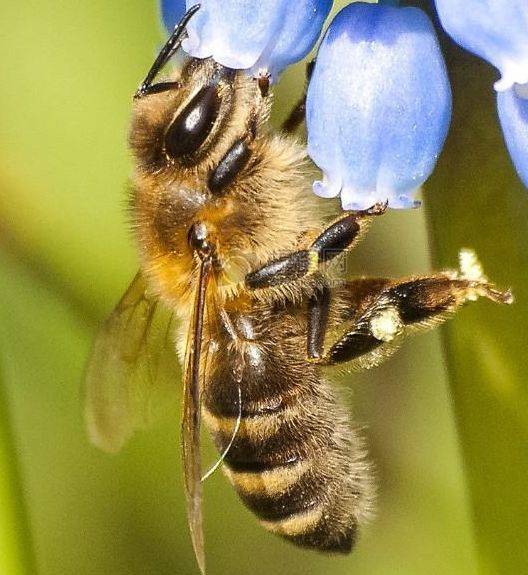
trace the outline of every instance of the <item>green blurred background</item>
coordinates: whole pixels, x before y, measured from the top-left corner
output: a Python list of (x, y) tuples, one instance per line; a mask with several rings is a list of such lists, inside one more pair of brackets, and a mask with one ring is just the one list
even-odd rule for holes
[[(197, 574), (185, 518), (178, 445), (179, 413), (176, 405), (167, 419), (135, 437), (119, 456), (101, 454), (87, 442), (82, 419), (81, 384), (83, 368), (96, 327), (111, 309), (133, 275), (137, 266), (123, 206), (130, 164), (126, 143), (131, 97), (163, 39), (155, 3), (147, 0), (94, 0), (80, 3), (25, 0), (2, 3), (0, 130), (0, 573), (54, 575)], [(433, 266), (455, 266), (459, 246), (475, 246), (490, 276), (502, 286), (513, 286), (518, 303), (507, 309), (483, 301), (460, 312), (441, 337), (439, 331), (409, 340), (402, 351), (381, 368), (344, 378), (355, 418), (363, 423), (379, 478), (378, 514), (350, 557), (327, 557), (297, 549), (264, 531), (240, 502), (220, 472), (204, 485), (208, 573), (297, 574), (488, 574), (528, 572), (526, 544), (528, 399), (523, 385), (528, 369), (524, 350), (527, 326), (526, 285), (528, 208), (526, 194), (513, 175), (495, 124), (491, 87), (493, 71), (449, 46), (448, 56), (455, 88), (455, 119), (446, 151), (425, 195), (425, 210), (390, 213), (376, 222), (370, 235), (350, 260), (360, 274), (403, 275), (428, 271)], [(282, 118), (302, 89), (303, 65), (287, 72), (277, 91), (275, 122)], [(215, 453), (206, 443), (204, 460), (214, 462)]]

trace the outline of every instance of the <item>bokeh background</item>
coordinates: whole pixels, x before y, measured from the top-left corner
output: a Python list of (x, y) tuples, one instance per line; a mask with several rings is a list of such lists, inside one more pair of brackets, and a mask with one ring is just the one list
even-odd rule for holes
[[(0, 123), (0, 574), (71, 575), (189, 575), (197, 573), (185, 518), (179, 454), (179, 412), (176, 404), (165, 420), (135, 437), (117, 457), (101, 453), (89, 444), (83, 427), (81, 389), (83, 367), (97, 327), (123, 292), (137, 267), (124, 209), (130, 162), (126, 144), (131, 98), (163, 39), (155, 2), (144, 0), (93, 0), (89, 2), (5, 0), (2, 4)], [(328, 557), (297, 549), (264, 531), (240, 502), (220, 472), (204, 485), (208, 573), (276, 574), (463, 575), (527, 573), (528, 404), (526, 378), (528, 202), (504, 152), (493, 109), (493, 70), (446, 42), (446, 52), (455, 91), (455, 117), (446, 150), (424, 196), (424, 210), (392, 212), (375, 222), (371, 234), (350, 258), (354, 272), (401, 276), (456, 265), (458, 247), (475, 246), (490, 276), (502, 287), (512, 286), (518, 303), (506, 309), (484, 301), (462, 310), (446, 329), (408, 340), (404, 348), (383, 367), (341, 379), (339, 384), (347, 387), (354, 417), (363, 424), (379, 479), (378, 515), (350, 557)], [(302, 64), (286, 73), (276, 93), (275, 123), (285, 115), (302, 90), (304, 71)], [(216, 455), (206, 441), (204, 461), (213, 462)]]

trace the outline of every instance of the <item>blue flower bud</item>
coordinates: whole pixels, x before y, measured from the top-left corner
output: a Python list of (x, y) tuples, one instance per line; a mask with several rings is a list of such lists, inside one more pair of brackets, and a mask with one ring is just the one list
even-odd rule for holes
[(436, 0), (436, 6), (442, 25), (458, 44), (488, 61), (500, 71), (502, 78), (494, 85), (497, 90), (509, 89), (514, 83), (528, 83), (528, 0), (448, 0)]
[(161, 0), (161, 15), (163, 23), (167, 31), (171, 33), (175, 27), (177, 25), (184, 15), (186, 10), (185, 0)]
[(334, 19), (320, 47), (307, 95), (308, 154), (323, 171), (323, 181), (314, 182), (314, 192), (323, 197), (334, 197), (340, 194), (343, 210), (364, 209), (387, 199), (392, 208), (404, 208), (416, 206), (411, 194), (427, 179), (433, 169), (446, 137), (451, 115), (451, 93), (444, 62), (431, 22), (423, 12), (415, 8), (399, 8), (386, 5), (356, 3), (346, 7)]
[(524, 184), (528, 187), (528, 86), (514, 86), (508, 90), (497, 92), (497, 99), (498, 112), (503, 132), (507, 147), (517, 171)]
[[(182, 44), (185, 51), (193, 57), (202, 58), (212, 57), (222, 65), (237, 69), (247, 69), (253, 76), (270, 75), (273, 82), (285, 67), (303, 58), (312, 48), (320, 35), (323, 24), (332, 6), (332, 0), (268, 0), (264, 2), (257, 0), (199, 0), (201, 6), (187, 26), (188, 37)], [(181, 14), (180, 3), (174, 0), (163, 0), (162, 5), (165, 24), (170, 29), (174, 28), (174, 14)], [(198, 2), (197, 0), (186, 0), (187, 9)]]

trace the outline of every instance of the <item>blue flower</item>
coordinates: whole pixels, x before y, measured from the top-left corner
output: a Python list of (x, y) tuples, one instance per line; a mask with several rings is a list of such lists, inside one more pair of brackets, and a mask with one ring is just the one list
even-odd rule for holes
[(498, 92), (497, 97), (498, 112), (503, 132), (508, 150), (518, 173), (524, 184), (528, 187), (528, 84), (523, 87), (519, 86), (515, 86), (507, 90)]
[(451, 117), (451, 93), (445, 66), (431, 22), (423, 12), (415, 8), (400, 8), (384, 5), (358, 3), (347, 6), (334, 19), (321, 45), (307, 95), (308, 154), (323, 171), (323, 180), (314, 183), (314, 192), (323, 197), (334, 197), (341, 194), (342, 209), (363, 209), (386, 200), (392, 208), (405, 208), (417, 205), (411, 195), (431, 174), (444, 143)]
[(185, 0), (161, 0), (161, 14), (163, 23), (169, 34), (173, 30), (185, 14), (186, 8)]
[(437, 9), (442, 25), (448, 33), (458, 44), (494, 65), (501, 72), (501, 79), (495, 84), (496, 90), (504, 90), (509, 88), (515, 83), (523, 84), (528, 82), (528, 0), (449, 0), (435, 0)]
[(464, 0), (463, 9), (460, 0), (436, 0), (436, 6), (442, 25), (458, 44), (486, 60), (499, 70), (501, 77), (496, 83), (498, 112), (506, 143), (514, 164), (523, 182), (528, 186), (528, 0)]
[[(193, 57), (202, 58), (213, 57), (219, 64), (236, 69), (246, 69), (254, 76), (270, 76), (273, 82), (286, 66), (301, 60), (310, 51), (319, 37), (324, 22), (332, 6), (332, 0), (268, 0), (264, 2), (257, 0), (200, 0), (200, 7), (187, 26), (188, 37), (182, 44), (184, 50)], [(167, 28), (172, 29), (175, 22), (175, 14), (182, 14), (182, 2), (162, 0), (162, 11)], [(187, 0), (187, 9), (198, 2), (195, 0)]]

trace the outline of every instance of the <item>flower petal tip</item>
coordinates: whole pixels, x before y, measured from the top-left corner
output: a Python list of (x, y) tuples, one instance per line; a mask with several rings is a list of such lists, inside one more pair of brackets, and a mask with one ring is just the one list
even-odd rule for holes
[(389, 207), (395, 209), (417, 209), (421, 207), (422, 203), (421, 201), (408, 196), (407, 194), (403, 195), (403, 194), (393, 198), (389, 202)]
[(523, 97), (527, 87), (515, 85), (508, 90), (502, 91), (497, 93), (497, 109), (506, 145), (516, 170), (520, 178), (526, 187), (528, 187), (528, 98)]
[(338, 196), (341, 190), (341, 183), (334, 183), (325, 176), (323, 176), (323, 181), (318, 180), (314, 181), (313, 186), (313, 190), (314, 194), (320, 197), (325, 198), (333, 198)]

